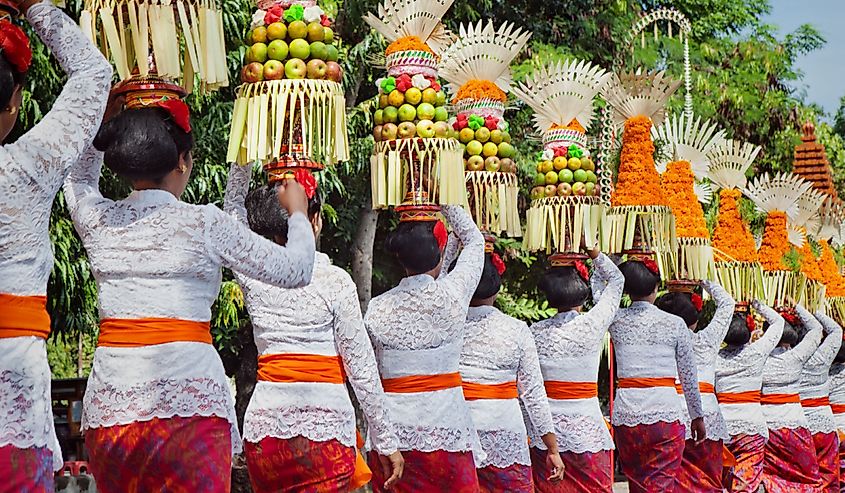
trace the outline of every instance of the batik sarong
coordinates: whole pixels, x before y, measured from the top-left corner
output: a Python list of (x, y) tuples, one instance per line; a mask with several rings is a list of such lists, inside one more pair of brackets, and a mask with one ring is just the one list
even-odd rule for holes
[(43, 447), (22, 449), (9, 445), (0, 447), (0, 469), (3, 477), (0, 481), (0, 493), (54, 493), (53, 453), (47, 447)]
[[(404, 473), (402, 479), (388, 492), (398, 493), (478, 493), (480, 488), (473, 458), (472, 452), (455, 452), (437, 451), (433, 452), (401, 451), (405, 461)], [(371, 451), (368, 456), (369, 464), (373, 474), (371, 483), (374, 493), (385, 493), (383, 486), (387, 478), (375, 453)]]
[(729, 480), (725, 482), (725, 487), (735, 493), (756, 493), (762, 481), (763, 465), (766, 442), (766, 438), (761, 435), (749, 435), (743, 434), (735, 436), (727, 443), (727, 447), (735, 457), (736, 464), (730, 471)]
[(614, 426), (616, 446), (622, 471), (628, 479), (630, 493), (670, 492), (675, 490), (683, 456), (685, 428), (679, 421), (669, 423), (660, 422), (648, 425), (626, 426)]
[(158, 419), (124, 425), (89, 429), (86, 433), (85, 442), (89, 457), (89, 466), (95, 479), (98, 493), (153, 492), (184, 493), (209, 492), (229, 492), (231, 476), (231, 428), (227, 419), (216, 417), (198, 417)]
[(256, 443), (246, 442), (244, 448), (251, 484), (255, 493), (294, 493), (298, 492), (325, 493), (346, 492), (350, 490), (350, 484), (354, 470), (356, 453), (354, 448), (345, 446), (336, 440), (317, 442), (301, 437), (282, 439), (267, 437)]
[(481, 493), (499, 493), (503, 492), (522, 493), (530, 493), (534, 492), (534, 486), (532, 480), (532, 467), (520, 464), (514, 464), (505, 468), (500, 468), (492, 466), (488, 466), (477, 470), (480, 489)]
[(546, 462), (547, 451), (532, 447), (530, 449), (535, 490), (538, 493), (561, 493), (572, 492), (595, 493), (606, 493), (611, 491), (612, 487), (611, 471), (612, 467), (611, 451), (603, 451), (595, 453), (580, 453), (564, 452), (560, 454), (565, 467), (565, 475), (561, 481), (553, 482), (548, 480), (552, 473)]
[(678, 477), (678, 491), (693, 493), (722, 493), (723, 451), (723, 441), (705, 440), (699, 444), (691, 440), (686, 440), (683, 455), (682, 464)]
[(816, 456), (818, 462), (822, 493), (840, 493), (840, 486), (839, 439), (836, 432), (830, 433), (821, 433), (813, 434), (813, 440), (815, 448)]
[(769, 431), (769, 439), (765, 448), (763, 475), (763, 483), (768, 493), (818, 493), (820, 482), (818, 465), (812, 436), (809, 431), (803, 428), (791, 429), (784, 428)]
[(840, 493), (845, 493), (845, 433), (838, 431), (839, 445), (839, 449), (838, 462), (840, 474)]

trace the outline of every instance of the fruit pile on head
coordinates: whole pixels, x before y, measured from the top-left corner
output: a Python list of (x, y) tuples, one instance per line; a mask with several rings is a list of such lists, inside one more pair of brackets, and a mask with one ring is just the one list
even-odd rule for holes
[(376, 142), (407, 138), (445, 138), (449, 137), (448, 113), (446, 109), (446, 96), (439, 83), (435, 78), (419, 74), (413, 75), (403, 74), (396, 77), (386, 77), (377, 81), (379, 92), (379, 107), (374, 116), (376, 125), (373, 131), (374, 138)]
[(542, 160), (538, 163), (534, 183), (535, 187), (531, 190), (531, 199), (538, 199), (546, 197), (595, 196), (598, 192), (596, 185), (597, 180), (596, 169), (592, 160), (578, 145), (571, 145), (567, 147), (556, 147), (543, 153)]
[(258, 10), (254, 15), (252, 28), (245, 39), (248, 46), (245, 57), (245, 64), (241, 76), (243, 83), (253, 83), (265, 80), (298, 79), (326, 79), (341, 83), (342, 71), (338, 62), (339, 52), (334, 43), (334, 34), (331, 28), (331, 22), (318, 6), (304, 7), (298, 3), (284, 8), (277, 4), (266, 10)]
[(461, 113), (458, 116), (452, 126), (457, 138), (465, 147), (464, 160), (466, 171), (480, 171), (516, 173), (516, 165), (514, 161), (515, 149), (510, 142), (510, 136), (505, 125), (501, 125), (500, 119), (491, 115), (484, 117), (478, 115)]

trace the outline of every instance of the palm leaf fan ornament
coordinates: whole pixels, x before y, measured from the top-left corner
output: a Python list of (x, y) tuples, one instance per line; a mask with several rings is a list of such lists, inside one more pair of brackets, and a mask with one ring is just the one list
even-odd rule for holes
[(652, 138), (666, 143), (669, 148), (668, 155), (670, 159), (656, 162), (657, 169), (662, 174), (665, 170), (667, 164), (672, 161), (685, 161), (689, 163), (696, 180), (705, 180), (710, 166), (710, 159), (708, 155), (715, 147), (725, 140), (725, 131), (719, 128), (718, 124), (709, 120), (702, 120), (700, 116), (694, 118), (683, 113), (673, 115), (666, 119), (658, 126), (652, 128)]
[(400, 221), (421, 220), (434, 220), (441, 204), (466, 204), (466, 189), (464, 176), (463, 149), (458, 140), (448, 138), (448, 115), (444, 93), (438, 80), (437, 59), (455, 38), (443, 25), (441, 19), (454, 0), (385, 0), (378, 6), (378, 15), (368, 13), (363, 19), (390, 43), (384, 53), (387, 76), (376, 80), (379, 96), (379, 108), (376, 112), (373, 134), (375, 141), (371, 162), (371, 186), (374, 209), (399, 206)]
[(527, 215), (526, 247), (533, 251), (542, 250), (549, 252), (570, 253), (580, 251), (582, 236), (589, 248), (598, 242), (602, 209), (597, 196), (597, 170), (587, 145), (586, 131), (592, 126), (594, 115), (594, 100), (608, 82), (610, 75), (606, 70), (587, 61), (573, 59), (542, 66), (511, 90), (534, 110), (535, 127), (542, 136), (544, 149), (537, 165), (534, 188), (531, 192), (532, 203)]
[(515, 237), (522, 235), (518, 206), (518, 180), (514, 158), (515, 149), (510, 142), (509, 126), (503, 117), (511, 83), (510, 64), (524, 47), (531, 35), (507, 23), (496, 28), (491, 20), (477, 24), (461, 25), (458, 39), (443, 52), (438, 70), (440, 75), (449, 83), (457, 116), (450, 123), (453, 129), (458, 132), (464, 146), (465, 176), (470, 210), (479, 228), (487, 232)]
[(788, 238), (791, 244), (799, 248), (804, 245), (807, 236), (815, 236), (819, 231), (821, 224), (820, 208), (828, 195), (814, 188), (810, 188), (807, 192), (803, 193), (798, 199), (795, 205), (795, 214), (787, 219), (788, 231)]
[(677, 91), (683, 81), (671, 79), (664, 71), (645, 73), (640, 69), (634, 72), (625, 72), (618, 74), (614, 74), (605, 91), (604, 95), (611, 106), (614, 123), (618, 126), (633, 118), (642, 117), (648, 118), (653, 125), (659, 125), (665, 117), (667, 100)]
[(837, 203), (828, 198), (820, 212), (819, 228), (817, 237), (821, 252), (818, 263), (825, 288), (828, 301), (836, 314), (840, 315), (840, 320), (845, 318), (845, 279), (840, 273), (831, 247), (832, 243), (842, 244), (840, 233), (842, 224), (845, 223), (845, 211), (840, 203)]

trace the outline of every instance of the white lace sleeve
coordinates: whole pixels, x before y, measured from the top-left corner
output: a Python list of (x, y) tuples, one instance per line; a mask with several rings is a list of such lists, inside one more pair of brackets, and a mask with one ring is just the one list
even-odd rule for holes
[(103, 163), (103, 153), (96, 150), (93, 145), (88, 145), (79, 160), (72, 166), (63, 186), (63, 193), (72, 219), (77, 226), (77, 230), (82, 236), (88, 229), (87, 225), (94, 224), (97, 220), (96, 215), (91, 217), (87, 209), (90, 202), (104, 200), (99, 189), (99, 184)]
[(761, 338), (751, 344), (752, 348), (761, 355), (768, 356), (777, 345), (781, 339), (785, 325), (785, 320), (773, 309), (759, 300), (755, 300), (752, 305), (754, 309), (763, 316), (765, 320), (769, 323), (769, 327)]
[(696, 338), (704, 343), (706, 347), (711, 349), (713, 353), (717, 352), (721, 345), (730, 326), (735, 307), (735, 301), (722, 286), (717, 283), (705, 280), (702, 284), (705, 290), (709, 293), (716, 303), (716, 311), (708, 326), (696, 333)]
[(445, 217), (455, 232), (464, 248), (458, 257), (456, 268), (437, 282), (449, 283), (453, 288), (452, 292), (462, 293), (462, 299), (468, 305), (478, 285), (484, 266), (484, 238), (470, 216), (461, 206), (451, 205), (445, 205), (442, 210)]
[(818, 348), (821, 341), (823, 329), (821, 324), (800, 304), (796, 304), (795, 308), (798, 316), (807, 329), (807, 332), (802, 340), (793, 348), (789, 352), (790, 355), (798, 359), (804, 364), (811, 358)]
[(50, 196), (55, 195), (64, 180), (69, 168), (77, 162), (86, 146), (92, 141), (101, 124), (112, 76), (112, 70), (107, 60), (86, 38), (80, 29), (70, 18), (49, 2), (43, 2), (33, 5), (27, 12), (27, 18), (38, 36), (51, 51), (60, 66), (68, 75), (67, 82), (50, 110), (41, 121), (14, 143), (4, 148), (13, 156), (12, 161), (21, 166)]
[(676, 349), (676, 361), (679, 379), (680, 379), (689, 414), (692, 420), (703, 416), (700, 392), (698, 384), (698, 377), (690, 330), (679, 319), (676, 331), (678, 335)]
[[(604, 337), (604, 333), (615, 317), (618, 310), (624, 286), (624, 277), (611, 259), (604, 254), (600, 254), (594, 261), (594, 273), (591, 280), (593, 285), (594, 296), (598, 296), (596, 303), (587, 313), (582, 315), (583, 319), (589, 321), (590, 328), (595, 328), (599, 333), (595, 335), (599, 340)], [(604, 285), (598, 290), (600, 294), (596, 294), (596, 277)]]
[(389, 455), (398, 450), (398, 440), (386, 406), (385, 397), (373, 349), (364, 324), (355, 286), (351, 278), (345, 275), (340, 285), (334, 287), (333, 297), (334, 333), (335, 342), (338, 353), (342, 359), (349, 381), (360, 404), (370, 429), (369, 435), (376, 451), (382, 455)]
[(247, 224), (247, 213), (245, 205), (245, 200), (248, 193), (251, 176), (251, 165), (241, 166), (232, 162), (230, 167), (224, 201), (224, 211), (234, 217), (242, 223)]
[(842, 343), (842, 328), (832, 319), (820, 312), (816, 312), (815, 318), (823, 328), (826, 334), (823, 341), (807, 363), (807, 366), (823, 368), (829, 368), (840, 348)]
[(250, 230), (248, 226), (214, 206), (205, 206), (204, 210), (206, 214), (207, 224), (205, 229), (206, 243), (210, 253), (225, 267), (256, 280), (284, 288), (297, 288), (307, 285), (311, 281), (315, 257), (315, 241), (310, 222), (303, 213), (295, 213), (288, 220), (288, 242), (284, 247), (264, 238)]
[(454, 232), (451, 232), (448, 237), (447, 243), (443, 253), (441, 271), (438, 279), (442, 279), (448, 273), (452, 263), (458, 254), (460, 247), (460, 241)]
[(518, 334), (517, 343), (521, 350), (517, 373), (517, 382), (520, 399), (534, 431), (541, 436), (555, 431), (548, 399), (545, 390), (544, 382), (534, 339), (527, 326), (523, 323)]

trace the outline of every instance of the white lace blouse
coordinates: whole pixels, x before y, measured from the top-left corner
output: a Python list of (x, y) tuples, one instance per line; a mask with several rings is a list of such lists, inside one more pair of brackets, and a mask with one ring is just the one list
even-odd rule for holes
[[(695, 358), (691, 338), (691, 333), (682, 319), (662, 311), (651, 303), (639, 301), (626, 308), (620, 309), (609, 328), (616, 356), (618, 378), (671, 378), (680, 380), (690, 416), (694, 419), (703, 415)], [(632, 426), (653, 424), (659, 422), (669, 423), (686, 419), (676, 389), (672, 386), (647, 388), (617, 388), (612, 417), (613, 426)]]
[(554, 428), (533, 337), (525, 323), (508, 316), (491, 306), (469, 307), (466, 324), (460, 370), (464, 382), (490, 385), (516, 381), (520, 399), (484, 399), (467, 401), (487, 459), (477, 464), (478, 469), (489, 466), (505, 468), (515, 464), (531, 466), (528, 448), (528, 436), (520, 408), (520, 401), (525, 408), (533, 428), (541, 435), (554, 432)]
[[(801, 342), (791, 349), (776, 347), (770, 354), (766, 362), (763, 374), (762, 394), (799, 394), (802, 369), (805, 363), (812, 357), (819, 345), (822, 335), (822, 326), (812, 319), (816, 323), (808, 325), (809, 330)], [(763, 409), (769, 430), (807, 428), (808, 424), (800, 403), (789, 403), (787, 404), (764, 404)], [(809, 320), (813, 316), (797, 304), (796, 309), (802, 321)]]
[[(803, 367), (800, 385), (800, 399), (824, 398), (830, 396), (829, 371), (832, 363), (842, 344), (842, 329), (834, 320), (818, 311), (813, 320), (816, 324), (821, 323), (826, 334), (824, 340)], [(808, 429), (813, 433), (831, 433), (837, 429), (830, 405), (818, 407), (803, 407), (808, 424)], [(802, 319), (807, 328), (814, 322)]]
[[(284, 248), (255, 234), (246, 226), (213, 205), (193, 205), (182, 202), (168, 192), (158, 189), (134, 191), (125, 200), (113, 201), (101, 196), (98, 186), (103, 154), (90, 147), (65, 182), (65, 195), (73, 220), (87, 250), (99, 291), (100, 319), (168, 318), (204, 322), (211, 319), (211, 308), (219, 291), (222, 266), (261, 281), (291, 288), (304, 286), (311, 280), (315, 251), (313, 233), (305, 214), (294, 214), (290, 220), (289, 242)], [(240, 450), (232, 397), (220, 358), (212, 345), (193, 342), (175, 342), (136, 348), (100, 347), (96, 349), (83, 405), (83, 428), (93, 428), (120, 425), (160, 418), (203, 416), (216, 416), (228, 419), (232, 426), (233, 450)]]
[[(50, 3), (38, 3), (26, 12), (27, 19), (39, 37), (50, 50), (68, 76), (67, 82), (50, 110), (41, 121), (14, 143), (0, 146), (0, 272), (0, 293), (22, 296), (42, 296), (46, 294), (48, 280), (53, 264), (53, 256), (49, 234), (49, 221), (53, 201), (71, 165), (77, 161), (83, 149), (94, 137), (101, 121), (111, 80), (111, 67), (96, 48), (91, 45), (74, 22)], [(49, 447), (53, 453), (53, 465), (57, 470), (64, 466), (53, 426), (50, 393), (51, 372), (47, 361), (45, 340), (28, 336), (0, 339), (0, 427), (0, 447), (10, 445), (18, 448)]]
[[(593, 278), (595, 306), (583, 315), (573, 311), (560, 313), (549, 319), (533, 324), (531, 328), (537, 347), (544, 379), (548, 381), (577, 382), (593, 382), (597, 381), (603, 339), (618, 309), (624, 284), (624, 276), (607, 256), (601, 254), (594, 261)], [(549, 399), (558, 445), (561, 452), (590, 453), (615, 449), (597, 397), (587, 399)], [(544, 444), (539, 439), (541, 435), (529, 427), (531, 431), (532, 446), (544, 449)]]
[[(346, 271), (332, 265), (327, 255), (317, 252), (311, 284), (298, 289), (279, 288), (241, 274), (235, 276), (243, 290), (246, 306), (252, 322), (254, 337), (260, 355), (293, 353), (341, 357), (346, 374), (372, 430), (374, 448), (379, 454), (388, 455), (397, 450), (398, 444), (387, 412), (384, 395), (373, 350), (364, 325), (355, 285)], [(317, 442), (336, 440), (349, 447), (356, 447), (356, 426), (355, 412), (346, 386), (342, 384), (301, 382), (289, 383), (257, 381), (244, 420), (244, 439), (255, 444), (267, 437), (286, 439), (301, 436)], [(224, 210), (242, 222), (246, 222), (245, 198), (249, 187), (250, 167), (233, 164), (230, 170), (224, 206)]]
[[(371, 300), (365, 318), (367, 328), (374, 345), (382, 379), (419, 375), (449, 374), (458, 372), (469, 303), (481, 276), (484, 260), (484, 239), (469, 215), (459, 206), (443, 206), (443, 214), (464, 246), (453, 271), (436, 280), (427, 274), (406, 277), (394, 288)], [(386, 394), (390, 415), (394, 419), (400, 450), (464, 452), (476, 452), (476, 464), (482, 460), (483, 454), (461, 387), (430, 392)]]
[[(708, 326), (692, 334), (693, 344), (696, 360), (699, 383), (708, 383), (715, 386), (716, 360), (734, 313), (735, 301), (718, 283), (703, 281), (704, 288), (709, 293), (716, 303), (716, 311)], [(730, 436), (717, 399), (716, 395), (712, 393), (702, 393), (701, 397), (707, 439), (716, 441), (721, 440), (728, 440)], [(684, 422), (687, 426), (686, 433), (687, 440), (692, 437), (689, 417), (686, 407), (681, 405), (685, 418)]]
[[(831, 405), (845, 405), (845, 364), (841, 363), (834, 363), (830, 369), (829, 375), (830, 397)], [(834, 419), (838, 432), (845, 432), (845, 413), (834, 413)]]
[[(719, 352), (716, 364), (716, 378), (715, 385), (717, 394), (726, 393), (759, 392), (762, 387), (764, 367), (769, 355), (779, 342), (784, 328), (784, 320), (776, 311), (759, 302), (755, 302), (752, 307), (768, 321), (769, 326), (762, 337), (756, 341), (739, 347), (727, 346)], [(768, 427), (760, 402), (720, 404), (720, 408), (729, 433), (733, 437), (744, 434), (768, 437)]]

